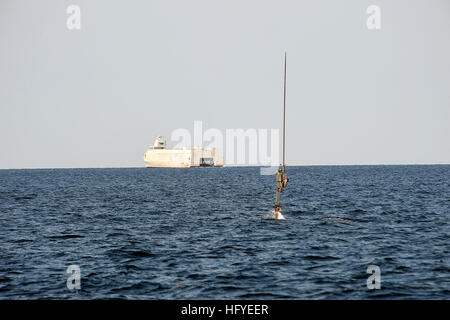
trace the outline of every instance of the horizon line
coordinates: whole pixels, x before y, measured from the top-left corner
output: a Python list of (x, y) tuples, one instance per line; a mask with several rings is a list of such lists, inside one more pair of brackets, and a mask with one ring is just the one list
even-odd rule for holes
[[(176, 169), (181, 169), (198, 168), (196, 167), (182, 168), (160, 167), (133, 166), (124, 166), (120, 167), (116, 166), (106, 166), (102, 167), (40, 167), (6, 168), (0, 168), (0, 170), (53, 170), (76, 169), (128, 169), (151, 168)], [(378, 164), (300, 164), (286, 165), (286, 167), (305, 167), (328, 166), (423, 166), (450, 165), (450, 163), (401, 163), (395, 164), (383, 163)], [(271, 167), (266, 165), (248, 165), (242, 164), (244, 165), (225, 165), (222, 167), (228, 168), (251, 167)]]

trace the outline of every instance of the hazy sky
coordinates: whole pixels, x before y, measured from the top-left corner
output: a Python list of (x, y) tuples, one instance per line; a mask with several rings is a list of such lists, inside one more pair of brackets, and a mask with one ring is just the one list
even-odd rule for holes
[[(143, 154), (158, 134), (168, 137), (177, 128), (193, 129), (193, 120), (201, 120), (206, 128), (280, 128), (282, 101), (282, 66), (284, 49), (288, 51), (288, 89), (287, 162), (292, 165), (327, 164), (379, 164), (450, 163), (450, 1), (446, 0), (261, 1), (237, 0), (122, 1), (0, 0), (0, 168), (103, 167), (143, 166)], [(71, 3), (81, 7), (81, 30), (68, 30), (66, 9)], [(366, 8), (373, 3), (381, 8), (381, 30), (368, 30)]]

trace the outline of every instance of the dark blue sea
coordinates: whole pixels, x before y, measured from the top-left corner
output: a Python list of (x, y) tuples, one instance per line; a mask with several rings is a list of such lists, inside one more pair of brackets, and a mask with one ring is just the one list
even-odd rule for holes
[[(262, 219), (273, 207), (275, 195), (275, 176), (261, 175), (257, 167), (166, 169), (153, 168), (95, 169), (0, 170), (0, 299), (335, 299), (450, 299), (450, 165), (431, 166), (331, 166), (287, 167), (290, 182), (281, 198), (285, 221)], [(67, 289), (67, 267), (79, 265), (81, 289)], [(380, 271), (381, 289), (369, 289), (367, 267), (377, 265)]]

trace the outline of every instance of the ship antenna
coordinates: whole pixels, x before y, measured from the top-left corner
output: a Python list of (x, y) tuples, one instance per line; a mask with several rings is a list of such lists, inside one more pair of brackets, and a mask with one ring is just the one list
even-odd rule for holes
[(286, 87), (287, 80), (286, 82), (287, 66), (287, 53), (285, 50), (284, 69), (284, 89), (283, 112), (283, 161), (281, 166), (281, 170), (279, 169), (276, 174), (277, 188), (275, 204), (274, 219), (284, 219), (281, 213), (280, 197), (282, 193), (286, 187), (289, 180), (285, 172), (286, 162), (286, 155), (285, 150), (286, 152), (286, 146), (285, 142), (286, 138), (286, 91), (287, 85)]
[(283, 111), (283, 173), (285, 170), (285, 165), (286, 167), (285, 159), (286, 145), (285, 147), (286, 133), (286, 88), (287, 90), (286, 83), (287, 63), (287, 53), (285, 50), (284, 77), (284, 92)]

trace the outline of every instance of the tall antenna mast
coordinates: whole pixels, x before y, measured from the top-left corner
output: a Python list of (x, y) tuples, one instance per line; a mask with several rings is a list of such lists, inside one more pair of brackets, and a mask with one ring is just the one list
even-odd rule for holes
[(285, 154), (286, 150), (285, 150), (286, 130), (286, 84), (287, 62), (287, 52), (285, 51), (284, 71), (284, 94), (283, 113), (283, 167), (282, 169), (284, 173), (286, 163), (285, 162)]
[(286, 162), (285, 163), (286, 153), (286, 110), (286, 88), (287, 90), (286, 84), (287, 62), (287, 54), (285, 50), (284, 69), (284, 90), (283, 113), (283, 162), (281, 166), (281, 171), (279, 168), (276, 173), (277, 189), (275, 202), (274, 219), (285, 219), (281, 213), (280, 197), (282, 193), (286, 187), (289, 180), (285, 172)]

